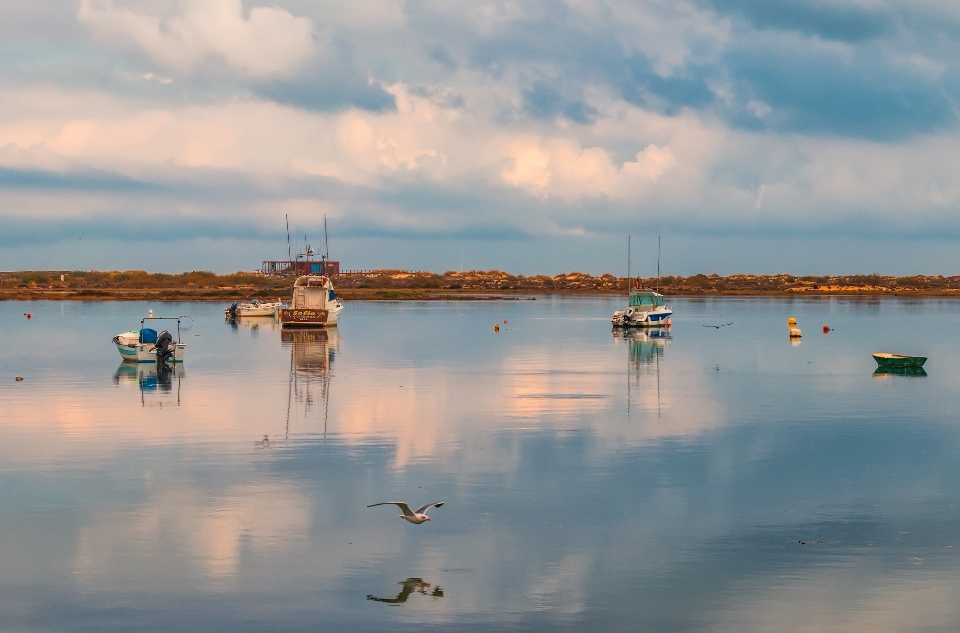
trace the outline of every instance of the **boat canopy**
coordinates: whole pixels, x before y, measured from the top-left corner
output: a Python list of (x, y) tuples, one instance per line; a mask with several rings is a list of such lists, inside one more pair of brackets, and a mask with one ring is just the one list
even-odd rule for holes
[(313, 287), (320, 288), (326, 286), (328, 283), (328, 278), (321, 276), (301, 276), (294, 282), (294, 287)]
[(651, 308), (664, 305), (664, 296), (652, 290), (645, 289), (633, 290), (630, 292), (629, 303), (629, 307), (647, 307)]

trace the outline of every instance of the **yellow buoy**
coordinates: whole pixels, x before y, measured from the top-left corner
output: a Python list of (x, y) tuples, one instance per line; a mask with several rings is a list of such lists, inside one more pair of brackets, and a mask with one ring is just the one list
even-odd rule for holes
[(499, 332), (500, 329), (499, 324), (495, 324), (494, 329), (495, 332)]
[(795, 328), (797, 322), (795, 318), (793, 317), (789, 317), (787, 321), (788, 326), (791, 328)]

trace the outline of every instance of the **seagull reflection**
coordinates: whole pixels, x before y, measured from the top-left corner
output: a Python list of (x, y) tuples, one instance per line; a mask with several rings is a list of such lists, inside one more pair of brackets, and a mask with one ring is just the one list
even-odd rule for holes
[(415, 592), (437, 598), (445, 596), (442, 589), (438, 586), (428, 593), (428, 590), (432, 587), (431, 583), (424, 582), (421, 578), (409, 578), (399, 583), (403, 587), (396, 597), (392, 598), (381, 598), (371, 595), (367, 595), (368, 600), (376, 601), (396, 605), (405, 603), (411, 595)]

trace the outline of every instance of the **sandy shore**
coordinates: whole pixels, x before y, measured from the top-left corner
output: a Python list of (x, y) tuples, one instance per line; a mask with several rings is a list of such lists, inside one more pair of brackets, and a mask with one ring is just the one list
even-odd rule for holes
[[(147, 273), (142, 271), (106, 272), (21, 271), (0, 273), (0, 300), (145, 301), (208, 301), (228, 303), (252, 298), (288, 300), (294, 278), (282, 278), (242, 272), (227, 275), (199, 272), (176, 274)], [(629, 280), (608, 274), (596, 276), (578, 272), (556, 275), (515, 276), (499, 271), (448, 272), (441, 274), (418, 271), (386, 270), (339, 276), (334, 279), (337, 295), (348, 301), (377, 300), (464, 300), (523, 300), (552, 295), (590, 296), (626, 296)], [(658, 287), (661, 293), (669, 297), (765, 296), (783, 297), (870, 296), (948, 297), (960, 296), (960, 277), (928, 276), (898, 277), (871, 275), (801, 277), (789, 275), (699, 275), (689, 277), (669, 276), (637, 280), (640, 286)]]

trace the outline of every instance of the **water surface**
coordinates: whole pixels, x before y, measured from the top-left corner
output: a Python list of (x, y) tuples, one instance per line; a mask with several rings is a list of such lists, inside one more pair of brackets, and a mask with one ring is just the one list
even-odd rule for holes
[[(0, 302), (0, 629), (45, 631), (286, 631), (309, 630), (952, 631), (960, 629), (960, 475), (958, 302), (934, 299), (687, 299), (675, 301), (674, 328), (665, 336), (611, 333), (609, 316), (622, 299), (539, 298), (533, 301), (396, 303), (347, 303), (338, 331), (283, 333), (270, 319), (225, 324), (220, 304)], [(181, 334), (188, 347), (185, 365), (160, 376), (152, 365), (123, 366), (109, 338), (136, 326), (147, 310), (193, 316)], [(929, 355), (925, 376), (876, 375), (875, 351)], [(423, 526), (406, 524), (396, 508), (366, 505), (400, 498), (414, 504), (444, 500)], [(786, 318), (796, 316), (805, 336), (797, 346), (787, 338)]]

